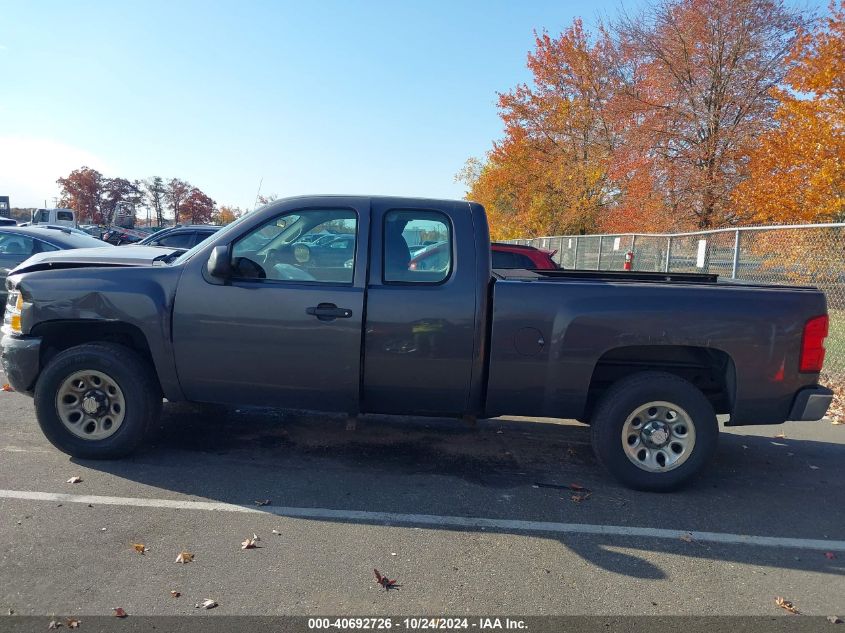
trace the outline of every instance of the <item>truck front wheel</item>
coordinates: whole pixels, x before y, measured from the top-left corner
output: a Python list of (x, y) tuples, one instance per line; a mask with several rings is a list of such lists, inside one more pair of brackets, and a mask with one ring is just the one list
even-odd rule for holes
[(63, 351), (54, 357), (41, 373), (36, 384), (34, 398), (37, 420), (47, 439), (60, 450), (74, 457), (93, 459), (108, 459), (122, 457), (134, 451), (142, 441), (149, 426), (159, 416), (162, 400), (160, 390), (149, 364), (133, 351), (123, 346), (109, 343), (94, 343), (76, 346)]
[(683, 486), (700, 473), (714, 455), (718, 440), (718, 425), (713, 407), (701, 391), (691, 383), (677, 376), (662, 372), (650, 371), (635, 374), (613, 384), (603, 395), (593, 412), (591, 423), (592, 446), (598, 460), (615, 478), (628, 487), (649, 491), (670, 491)]

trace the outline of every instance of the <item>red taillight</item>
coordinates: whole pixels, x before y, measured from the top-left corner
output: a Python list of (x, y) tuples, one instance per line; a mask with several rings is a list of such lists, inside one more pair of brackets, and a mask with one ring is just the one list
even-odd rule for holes
[(816, 373), (821, 371), (825, 355), (824, 341), (828, 334), (829, 321), (827, 314), (809, 319), (804, 328), (799, 367), (799, 372), (809, 372)]

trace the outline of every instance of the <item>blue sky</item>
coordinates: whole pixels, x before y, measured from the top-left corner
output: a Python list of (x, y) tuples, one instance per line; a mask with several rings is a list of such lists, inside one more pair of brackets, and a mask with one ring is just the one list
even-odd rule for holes
[(261, 178), (262, 192), (283, 195), (348, 192), (461, 198), (465, 189), (452, 178), (469, 156), (482, 156), (502, 131), (495, 107), (496, 94), (529, 79), (524, 58), (533, 45), (533, 29), (563, 30), (576, 15), (592, 24), (621, 5), (615, 0), (587, 2), (554, 1), (302, 2), (196, 2), (192, 1), (90, 2), (0, 0), (0, 195), (10, 194), (13, 206), (39, 206), (57, 194), (55, 179), (84, 164), (131, 179), (157, 175), (187, 179), (220, 203), (252, 208)]

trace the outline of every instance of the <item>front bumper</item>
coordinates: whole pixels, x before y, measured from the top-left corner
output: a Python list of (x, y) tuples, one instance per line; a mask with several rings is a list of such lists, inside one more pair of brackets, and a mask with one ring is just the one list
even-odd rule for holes
[(6, 334), (2, 337), (0, 359), (5, 373), (11, 386), (17, 391), (31, 395), (40, 370), (40, 356), (41, 338), (27, 337), (17, 337)]
[(817, 385), (801, 389), (796, 395), (791, 410), (787, 419), (791, 421), (813, 421), (822, 419), (825, 415), (833, 397), (833, 393), (830, 389)]

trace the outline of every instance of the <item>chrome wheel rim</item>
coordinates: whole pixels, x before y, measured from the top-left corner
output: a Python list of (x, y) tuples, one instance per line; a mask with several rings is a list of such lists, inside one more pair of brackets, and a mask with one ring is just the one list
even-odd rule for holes
[(59, 387), (56, 398), (56, 408), (60, 419), (65, 427), (74, 435), (85, 440), (96, 441), (105, 439), (117, 432), (124, 420), (126, 407), (123, 393), (116, 381), (105, 373), (93, 370), (82, 370), (67, 376)]
[(648, 472), (667, 472), (679, 467), (689, 459), (694, 448), (696, 439), (695, 428), (691, 418), (684, 409), (672, 403), (663, 401), (653, 401), (640, 406), (627, 417), (622, 429), (621, 439), (624, 452), (630, 461), (639, 468)]

